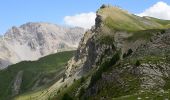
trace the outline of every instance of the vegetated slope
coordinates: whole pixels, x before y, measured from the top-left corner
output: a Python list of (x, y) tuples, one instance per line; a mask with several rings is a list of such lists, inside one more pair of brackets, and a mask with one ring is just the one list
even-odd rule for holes
[(68, 60), (73, 56), (74, 52), (75, 51), (64, 51), (66, 52), (61, 52), (47, 56), (44, 57), (36, 61), (24, 61), (10, 66), (6, 69), (0, 71), (0, 100), (8, 100), (19, 94), (20, 94), (31, 91), (34, 92), (38, 90), (40, 91), (48, 87), (63, 76), (64, 72), (65, 66), (66, 65)]
[(56, 100), (64, 100), (68, 98), (75, 100), (79, 99), (82, 100), (112, 100), (110, 99), (118, 100), (155, 99), (154, 94), (158, 100), (166, 99), (170, 99), (169, 94), (170, 84), (169, 86), (170, 74), (170, 65), (169, 60), (170, 56), (170, 30), (168, 29), (170, 21), (167, 21), (149, 17), (139, 17), (135, 15), (129, 13), (117, 7), (107, 6), (103, 5), (97, 12), (96, 24), (91, 30), (87, 31), (82, 39), (75, 55), (69, 62), (66, 68), (66, 76), (65, 80), (60, 87), (56, 89), (59, 92), (51, 92), (52, 96), (49, 96), (49, 99)]
[(148, 17), (140, 17), (133, 14), (131, 14), (124, 10), (120, 8), (114, 7), (106, 7), (106, 8), (98, 10), (97, 12), (98, 16), (99, 16), (103, 19), (100, 20), (103, 20), (104, 24), (110, 28), (110, 29), (124, 31), (122, 30), (129, 31), (134, 31), (150, 29), (159, 29), (168, 27), (170, 25), (170, 21), (166, 20), (162, 20), (154, 18)]
[(58, 52), (63, 51), (75, 50), (77, 48), (78, 44), (84, 33), (84, 29), (77, 27), (71, 28), (67, 27), (63, 27), (58, 25), (47, 23), (40, 22), (34, 23), (30, 22), (32, 23), (27, 23), (22, 25), (19, 27), (15, 27), (15, 26), (8, 30), (4, 35), (5, 36), (0, 37), (0, 69), (6, 68), (9, 65), (17, 63), (21, 61), (30, 61), (36, 60), (44, 56)]

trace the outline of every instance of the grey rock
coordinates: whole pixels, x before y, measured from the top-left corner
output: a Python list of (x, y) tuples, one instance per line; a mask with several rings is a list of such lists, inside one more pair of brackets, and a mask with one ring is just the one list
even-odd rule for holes
[(81, 39), (83, 35), (85, 30), (81, 28), (77, 27), (73, 28), (64, 27), (53, 24), (47, 23), (27, 23), (23, 25), (22, 25), (19, 27), (13, 27), (6, 32), (5, 35), (0, 38), (0, 69), (6, 68), (9, 65), (17, 63), (21, 61), (28, 60), (36, 60), (40, 58), (41, 57), (54, 53), (62, 51), (75, 50), (78, 46), (79, 42)]
[(14, 96), (18, 94), (19, 94), (22, 82), (23, 72), (24, 71), (19, 71), (16, 76), (13, 84), (12, 91), (12, 95)]

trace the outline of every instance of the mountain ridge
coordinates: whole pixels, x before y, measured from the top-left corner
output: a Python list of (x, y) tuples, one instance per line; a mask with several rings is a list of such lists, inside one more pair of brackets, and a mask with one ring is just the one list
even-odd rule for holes
[(65, 52), (60, 52), (53, 54), (48, 55), (39, 59), (40, 60), (32, 61), (24, 61), (16, 63), (17, 64), (9, 65), (6, 69), (0, 70), (0, 81), (1, 79), (0, 86), (1, 90), (0, 91), (0, 99), (3, 100), (14, 100), (14, 97), (19, 95), (20, 94), (29, 93), (33, 91), (40, 91), (44, 90), (44, 91), (50, 86), (62, 77), (64, 73), (64, 67), (67, 62), (73, 55), (75, 51), (63, 51)]
[(1, 60), (0, 67), (1, 65), (1, 69), (7, 67), (8, 65), (16, 63), (20, 61), (27, 60), (36, 60), (41, 57), (46, 56), (46, 55), (61, 51), (71, 50), (76, 49), (79, 42), (84, 33), (84, 29), (76, 27), (76, 28), (61, 27), (61, 26), (53, 24), (45, 23), (36, 23), (30, 22), (25, 24), (24, 24), (19, 27), (15, 27), (15, 26), (8, 30), (2, 37), (0, 41), (0, 45), (1, 49), (0, 51), (1, 57), (0, 55)]
[(79, 44), (78, 48), (75, 54), (68, 62), (65, 66), (65, 74), (58, 80), (53, 84), (46, 90), (33, 92), (26, 94), (16, 96), (16, 100), (34, 99), (43, 100), (85, 100), (137, 100), (142, 99), (146, 100), (150, 99), (157, 100), (170, 99), (169, 96), (170, 84), (169, 86), (170, 78), (170, 36), (170, 31), (169, 27), (170, 21), (167, 21), (149, 17), (150, 18), (140, 17), (125, 11), (117, 7), (102, 5), (100, 9), (96, 13), (97, 16), (95, 25), (89, 30), (85, 32), (84, 36), (81, 40)]
[[(141, 91), (149, 91), (148, 96), (149, 97), (153, 98), (152, 95), (149, 95), (150, 92), (154, 94), (157, 91), (168, 91), (167, 89), (163, 90), (166, 85), (160, 85), (162, 82), (168, 84), (169, 76), (170, 73), (168, 73), (169, 65), (167, 62), (161, 63), (161, 59), (165, 59), (162, 61), (166, 61), (169, 59), (164, 56), (168, 51), (165, 47), (169, 48), (169, 31), (169, 27), (170, 21), (167, 21), (149, 17), (151, 18), (140, 17), (126, 12), (117, 7), (103, 5), (97, 12), (96, 23), (94, 27), (86, 32), (83, 38), (80, 43), (76, 53), (74, 57), (68, 62), (65, 73), (67, 77), (65, 80), (64, 85), (71, 81), (75, 79), (78, 81), (72, 83), (72, 85), (65, 89), (61, 85), (58, 90), (63, 89), (61, 93), (51, 92), (51, 94), (57, 94), (52, 100), (64, 98), (69, 97), (74, 99), (87, 100), (96, 100), (103, 99), (110, 100), (114, 98), (118, 98), (122, 96), (131, 95), (143, 95)], [(76, 91), (79, 93), (70, 93), (70, 88), (72, 91)], [(155, 55), (157, 53), (162, 55), (160, 58)], [(159, 61), (160, 61), (157, 65), (154, 61)], [(84, 82), (76, 83), (81, 80)], [(139, 99), (135, 96), (137, 98), (131, 99), (134, 100)], [(161, 50), (166, 50), (166, 52), (164, 51), (161, 52)], [(162, 73), (161, 69), (165, 70)], [(151, 48), (148, 50), (145, 48)], [(150, 55), (152, 57), (146, 57)], [(154, 73), (153, 77), (151, 73)], [(161, 74), (163, 76), (158, 76)], [(144, 96), (140, 98), (145, 98)], [(140, 54), (136, 56), (136, 54)], [(166, 75), (163, 74), (166, 73)]]

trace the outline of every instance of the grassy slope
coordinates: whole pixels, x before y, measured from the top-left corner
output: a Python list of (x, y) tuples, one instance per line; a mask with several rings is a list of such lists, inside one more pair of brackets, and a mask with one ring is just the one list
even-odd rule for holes
[[(124, 31), (130, 34), (132, 34), (126, 39), (128, 40), (127, 42), (135, 41), (140, 39), (143, 40), (149, 40), (151, 36), (158, 33), (162, 33), (165, 29), (170, 28), (170, 20), (162, 20), (150, 17), (140, 17), (130, 13), (117, 7), (113, 7), (109, 6), (111, 7), (102, 8), (97, 11), (97, 12), (102, 18), (103, 27), (110, 30), (109, 34), (110, 36), (106, 36), (108, 35), (104, 32), (108, 32), (106, 31), (101, 33), (101, 38), (99, 38), (99, 40), (103, 38), (105, 35), (106, 39), (104, 40), (110, 40), (106, 37), (114, 37), (115, 30), (116, 31)], [(114, 36), (111, 36), (112, 34)]]
[[(21, 88), (21, 93), (28, 91), (32, 88), (37, 80), (40, 80), (46, 78), (50, 79), (54, 78), (54, 76), (61, 71), (64, 70), (64, 66), (69, 59), (73, 56), (74, 52), (75, 51), (69, 51), (65, 52), (62, 52), (50, 55), (42, 58), (37, 61), (25, 61), (9, 66), (7, 69), (0, 71), (0, 100), (2, 100), (6, 98), (10, 95), (11, 95), (11, 87), (14, 79), (17, 73), (22, 70), (24, 72), (23, 74), (23, 78)], [(41, 83), (43, 84), (39, 84), (43, 86), (46, 84)]]
[(117, 30), (134, 31), (144, 30), (153, 29), (161, 29), (168, 28), (168, 27), (170, 23), (170, 21), (157, 19), (155, 18), (141, 17), (128, 13), (128, 12), (116, 7), (108, 7), (98, 10), (98, 13), (103, 16), (104, 20), (105, 21), (103, 21), (105, 25), (109, 27), (110, 29)]

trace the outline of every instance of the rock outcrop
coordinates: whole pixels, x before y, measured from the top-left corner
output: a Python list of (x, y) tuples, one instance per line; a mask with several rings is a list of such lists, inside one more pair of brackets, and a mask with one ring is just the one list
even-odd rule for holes
[(17, 74), (13, 83), (12, 92), (12, 96), (14, 96), (18, 94), (19, 94), (22, 82), (23, 72), (24, 71), (19, 71)]

